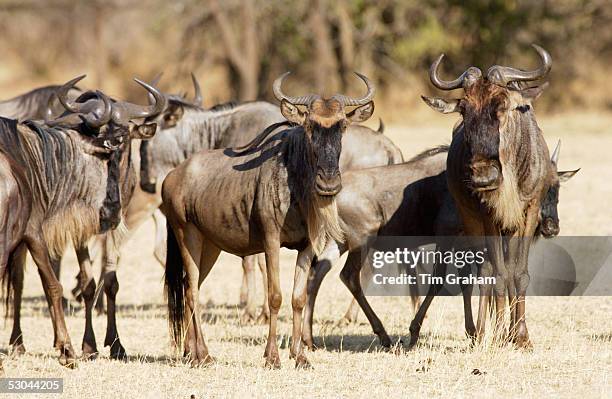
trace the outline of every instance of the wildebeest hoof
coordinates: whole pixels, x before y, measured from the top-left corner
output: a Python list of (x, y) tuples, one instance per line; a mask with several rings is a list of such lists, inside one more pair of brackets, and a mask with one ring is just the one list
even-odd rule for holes
[(344, 316), (336, 323), (336, 327), (345, 327), (355, 322), (355, 321), (351, 319)]
[(255, 324), (259, 325), (263, 325), (268, 324), (269, 320), (269, 314), (264, 311), (262, 311), (255, 321)]
[(84, 360), (96, 360), (98, 356), (98, 351), (96, 347), (97, 346), (92, 346), (88, 344), (84, 343), (83, 345), (81, 359)]
[(384, 335), (384, 336), (379, 337), (381, 346), (387, 349), (390, 349), (392, 345), (391, 340), (389, 336)]
[(70, 369), (75, 369), (77, 366), (76, 356), (74, 350), (70, 344), (66, 344), (60, 351), (59, 363), (64, 366)]
[(529, 351), (533, 350), (533, 345), (528, 337), (522, 337), (518, 336), (516, 340), (515, 345), (517, 349), (526, 350), (524, 351)]
[(281, 362), (278, 353), (274, 354), (271, 354), (267, 356), (266, 357), (265, 363), (265, 367), (271, 369), (280, 369), (281, 367)]
[(312, 368), (311, 364), (305, 356), (304, 354), (299, 354), (296, 358), (295, 368), (298, 369), (308, 369)]
[(319, 348), (315, 345), (313, 340), (311, 336), (310, 338), (303, 338), (302, 341), (305, 347), (306, 346), (310, 351), (314, 351), (318, 349)]
[(124, 348), (118, 340), (115, 340), (111, 346), (110, 353), (110, 358), (114, 360), (124, 360), (127, 358), (127, 354)]
[(254, 314), (250, 312), (245, 310), (242, 314), (240, 318), (240, 324), (245, 325), (251, 325), (255, 323), (257, 319), (256, 318)]
[(192, 358), (191, 362), (191, 366), (194, 367), (198, 367), (202, 368), (207, 367), (213, 364), (217, 361), (214, 357), (208, 354), (197, 356), (194, 358)]
[(10, 354), (17, 357), (20, 356), (21, 356), (26, 353), (26, 349), (23, 343), (16, 343), (18, 344), (13, 344), (11, 348)]

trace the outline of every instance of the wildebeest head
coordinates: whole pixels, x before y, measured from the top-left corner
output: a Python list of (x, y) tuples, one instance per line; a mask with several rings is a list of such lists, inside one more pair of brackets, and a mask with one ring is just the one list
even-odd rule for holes
[(147, 139), (152, 137), (156, 130), (156, 123), (139, 123), (134, 120), (142, 120), (159, 114), (164, 108), (166, 102), (162, 93), (154, 87), (137, 79), (134, 80), (146, 89), (154, 99), (153, 104), (144, 106), (122, 101), (115, 101), (100, 91), (86, 91), (73, 101), (67, 97), (68, 91), (78, 82), (86, 76), (82, 75), (68, 82), (59, 88), (56, 94), (59, 100), (66, 110), (62, 115), (54, 119), (49, 111), (46, 124), (50, 126), (62, 126), (72, 128), (91, 138), (90, 143), (102, 153), (118, 149), (128, 141), (124, 139)]
[[(164, 94), (166, 102), (162, 112), (155, 116), (147, 119), (148, 122), (155, 122), (160, 130), (172, 128), (176, 126), (183, 116), (185, 111), (185, 107), (194, 108), (201, 108), (203, 99), (200, 86), (198, 80), (192, 72), (191, 76), (195, 94), (192, 100), (187, 99), (186, 94)], [(153, 79), (152, 84), (156, 85), (161, 78), (161, 74), (159, 74)], [(155, 102), (155, 98), (149, 93), (149, 101), (151, 105)]]
[(558, 208), (560, 184), (567, 181), (577, 173), (580, 169), (569, 171), (558, 171), (557, 167), (558, 163), (561, 142), (559, 141), (551, 157), (551, 164), (552, 164), (550, 180), (549, 187), (542, 202), (540, 210), (540, 217), (538, 230), (535, 234), (539, 233), (546, 238), (550, 238), (559, 234), (560, 226), (558, 212)]
[(121, 190), (129, 197), (133, 188), (133, 176), (129, 176), (130, 139), (149, 139), (156, 133), (156, 124), (144, 122), (139, 123), (135, 121), (155, 116), (163, 110), (165, 103), (165, 98), (159, 90), (137, 79), (134, 80), (145, 88), (154, 98), (154, 103), (147, 106), (138, 105), (123, 101), (116, 101), (110, 98), (100, 91), (87, 91), (73, 101), (67, 97), (68, 91), (79, 81), (86, 76), (82, 75), (68, 82), (59, 88), (56, 94), (59, 100), (66, 110), (60, 117), (51, 120), (51, 110), (47, 112), (46, 124), (53, 127), (60, 126), (68, 128), (78, 132), (80, 138), (77, 142), (84, 152), (105, 158), (108, 171), (106, 193), (100, 212), (100, 228), (101, 232), (117, 226), (120, 220), (121, 198)]
[[(354, 98), (339, 94), (326, 98), (313, 94), (297, 97), (291, 97), (282, 93), (281, 86), (289, 71), (276, 79), (273, 85), (273, 91), (276, 97), (281, 103), (281, 113), (287, 120), (303, 127), (305, 134), (308, 154), (313, 170), (315, 189), (318, 194), (323, 196), (336, 195), (342, 187), (339, 163), (342, 136), (351, 122), (361, 122), (366, 120), (373, 114), (374, 108), (373, 98), (376, 87), (363, 74), (355, 73), (367, 86), (367, 94), (360, 98)], [(346, 114), (346, 107), (357, 106), (351, 111)], [(300, 110), (297, 106), (305, 106), (304, 111)]]
[(502, 164), (500, 160), (500, 141), (510, 142), (515, 140), (523, 129), (538, 130), (531, 104), (546, 89), (546, 84), (538, 87), (523, 88), (521, 83), (540, 79), (546, 76), (552, 65), (551, 57), (546, 51), (537, 45), (533, 46), (542, 59), (541, 67), (532, 71), (524, 71), (509, 67), (496, 65), (489, 68), (483, 77), (481, 70), (475, 67), (470, 67), (458, 78), (452, 81), (444, 81), (438, 75), (438, 68), (445, 54), (442, 54), (430, 67), (430, 78), (435, 87), (444, 90), (464, 88), (464, 98), (452, 100), (423, 97), (424, 101), (432, 108), (443, 113), (459, 112), (463, 118), (464, 143), (469, 153), (469, 184), (476, 191), (485, 191), (497, 189), (502, 184)]

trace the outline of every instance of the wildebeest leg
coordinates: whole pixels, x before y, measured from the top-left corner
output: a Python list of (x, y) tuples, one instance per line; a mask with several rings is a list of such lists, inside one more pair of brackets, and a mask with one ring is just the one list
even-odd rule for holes
[[(474, 324), (472, 309), (472, 305), (471, 304), (472, 300), (473, 284), (460, 284), (462, 292), (464, 311), (464, 318), (466, 334), (473, 342), (476, 337), (476, 327)], [(464, 268), (460, 268), (459, 272), (461, 277), (469, 277), (471, 270), (471, 265), (466, 265)]]
[[(504, 320), (505, 306), (508, 272), (504, 261), (503, 244), (499, 229), (490, 219), (485, 222), (485, 238), (488, 256), (492, 266), (492, 270), (495, 277), (494, 291), (497, 311), (495, 321), (494, 336), (498, 343), (504, 341), (500, 339), (504, 332)], [(481, 312), (486, 312), (487, 303), (483, 309), (479, 309), (479, 318), (478, 322), (480, 323)]]
[(365, 314), (372, 327), (373, 331), (379, 338), (381, 345), (386, 348), (391, 348), (391, 340), (386, 331), (382, 323), (369, 304), (362, 290), (360, 279), (361, 263), (361, 255), (359, 250), (349, 252), (347, 260), (340, 274), (341, 279), (343, 282), (351, 292)]
[(65, 321), (62, 304), (62, 296), (63, 290), (61, 285), (54, 273), (51, 264), (50, 258), (42, 236), (36, 237), (28, 237), (27, 242), (28, 248), (32, 257), (38, 268), (46, 294), (51, 305), (51, 309), (55, 340), (54, 345), (60, 352), (60, 363), (68, 367), (74, 367), (76, 364), (76, 356), (70, 340)]
[[(420, 306), (412, 322), (411, 322), (409, 330), (411, 334), (410, 339), (409, 348), (413, 348), (418, 341), (423, 321), (430, 306), (435, 296), (439, 293), (443, 286), (443, 284), (439, 284), (430, 284), (426, 298)], [(446, 274), (446, 264), (437, 262), (434, 264), (433, 273), (434, 277), (438, 277), (433, 281), (438, 281), (439, 277), (443, 279)], [(440, 248), (440, 252), (444, 253), (445, 249)]]
[(516, 322), (516, 346), (520, 348), (524, 348), (528, 349), (532, 348), (532, 344), (530, 340), (527, 328), (525, 316), (525, 297), (530, 278), (528, 270), (528, 258), (531, 241), (537, 225), (538, 216), (540, 209), (539, 205), (532, 205), (527, 210), (525, 229), (523, 232), (523, 236), (520, 241), (520, 245), (519, 256), (516, 269), (514, 276), (517, 292), (517, 300), (515, 320)]
[(24, 354), (26, 350), (23, 341), (23, 336), (20, 323), (20, 314), (23, 290), (24, 278), (24, 272), (26, 256), (26, 248), (25, 244), (21, 244), (14, 250), (9, 259), (12, 264), (8, 266), (11, 271), (11, 279), (10, 284), (12, 284), (13, 290), (13, 325), (9, 343), (11, 347), (11, 353), (18, 355)]
[(154, 255), (156, 259), (162, 267), (165, 267), (166, 251), (166, 245), (167, 235), (166, 222), (165, 217), (161, 211), (157, 207), (152, 215), (155, 225), (155, 240)]
[(335, 241), (330, 240), (321, 254), (314, 260), (309, 273), (307, 288), (307, 301), (304, 313), (304, 319), (302, 333), (302, 339), (305, 345), (311, 350), (315, 350), (312, 333), (312, 329), (314, 308), (319, 289), (323, 279), (340, 257), (341, 251)]
[(303, 351), (302, 338), (302, 313), (307, 300), (307, 291), (308, 279), (311, 263), (314, 257), (314, 252), (311, 246), (299, 252), (297, 259), (294, 277), (294, 284), (292, 296), (293, 321), (292, 340), (290, 350), (290, 358), (295, 358), (296, 364), (296, 368), (308, 368), (310, 365)]
[[(186, 306), (192, 317), (190, 324), (193, 324), (193, 330), (196, 340), (196, 359), (198, 365), (205, 365), (214, 361), (214, 358), (210, 356), (203, 334), (202, 329), (199, 308), (199, 300), (198, 296), (199, 288), (204, 280), (208, 275), (219, 256), (221, 250), (210, 241), (198, 239), (201, 237), (197, 231), (192, 232), (188, 231), (185, 241), (191, 254), (196, 254), (199, 246), (201, 254), (199, 258), (199, 266), (194, 262), (185, 263), (187, 269), (188, 287), (198, 287), (193, 290), (188, 290), (186, 294)], [(197, 272), (195, 269), (190, 271), (189, 268), (198, 268)], [(193, 259), (198, 260), (197, 256)]]
[[(415, 280), (415, 284), (409, 285), (409, 289), (411, 301), (412, 309), (412, 314), (415, 315), (420, 307), (421, 301), (418, 289), (418, 281), (417, 264), (416, 266), (410, 270), (417, 280)], [(356, 321), (357, 315), (356, 313), (353, 320)]]
[(350, 303), (343, 317), (337, 323), (339, 326), (352, 324), (357, 322), (359, 311), (359, 306), (356, 300), (353, 298)]
[(116, 320), (116, 296), (119, 289), (119, 283), (116, 275), (119, 258), (119, 251), (115, 243), (115, 239), (121, 234), (114, 230), (106, 234), (105, 240), (104, 251), (102, 258), (102, 262), (104, 270), (104, 277), (102, 280), (104, 285), (104, 289), (107, 301), (107, 325), (106, 334), (104, 342), (104, 346), (110, 346), (110, 357), (113, 359), (124, 359), (126, 356), (126, 352), (120, 341), (117, 329)]
[(242, 269), (243, 269), (241, 285), (240, 287), (239, 304), (241, 306), (247, 306), (248, 289), (249, 291), (248, 282), (248, 276), (249, 270), (247, 269), (248, 263), (247, 257), (242, 257)]
[(261, 273), (262, 278), (262, 282), (264, 295), (263, 294), (264, 299), (263, 303), (262, 310), (256, 321), (256, 324), (264, 324), (268, 323), (270, 314), (268, 299), (268, 284), (266, 267), (265, 254), (264, 253), (260, 253), (256, 255), (256, 257), (258, 266)]
[(277, 331), (278, 313), (282, 303), (282, 295), (280, 287), (279, 258), (280, 241), (278, 235), (273, 235), (267, 234), (264, 243), (268, 284), (268, 299), (270, 311), (269, 330), (266, 347), (264, 353), (266, 367), (279, 369), (281, 365), (277, 343)]
[(85, 305), (85, 328), (82, 345), (82, 358), (95, 358), (98, 353), (93, 325), (92, 316), (96, 286), (93, 276), (93, 271), (88, 249), (86, 243), (81, 245), (75, 244), (76, 252), (80, 268), (79, 279), (79, 284), (81, 292)]
[(508, 333), (508, 337), (510, 341), (514, 341), (516, 336), (515, 326), (516, 328), (516, 308), (517, 302), (515, 280), (514, 274), (516, 270), (516, 263), (519, 257), (519, 252), (522, 238), (519, 237), (518, 233), (514, 233), (507, 241), (507, 251), (506, 262), (508, 270), (507, 289), (508, 301), (510, 309), (510, 325)]
[(198, 296), (200, 284), (207, 275), (219, 254), (219, 249), (210, 243), (203, 244), (203, 238), (199, 231), (192, 225), (182, 226), (178, 223), (172, 223), (169, 218), (168, 222), (172, 228), (180, 256), (182, 260), (185, 274), (184, 280), (185, 300), (184, 318), (186, 325), (186, 335), (184, 343), (184, 356), (195, 366), (209, 364), (215, 360), (209, 353), (201, 331)]
[[(241, 323), (246, 324), (255, 321), (256, 317), (256, 298), (255, 300), (256, 292), (256, 265), (257, 259), (255, 255), (251, 256), (246, 256), (242, 258), (243, 276), (243, 287), (241, 287), (241, 301), (242, 303), (243, 288), (246, 295), (245, 302), (246, 306), (241, 318)], [(246, 285), (244, 284), (246, 279)]]
[[(103, 314), (106, 312), (105, 303), (104, 297), (106, 296), (101, 293), (100, 293), (97, 298), (95, 304), (96, 313), (99, 315)], [(104, 277), (106, 273), (106, 267), (104, 263), (102, 261), (101, 266), (100, 275), (98, 280), (98, 284), (104, 284)]]

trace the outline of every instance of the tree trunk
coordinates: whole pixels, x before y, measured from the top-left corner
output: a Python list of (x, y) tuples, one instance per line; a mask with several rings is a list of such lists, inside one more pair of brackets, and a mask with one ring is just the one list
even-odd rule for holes
[[(257, 41), (256, 18), (254, 4), (254, 0), (244, 0), (241, 4), (241, 11), (240, 26), (235, 29), (231, 24), (227, 15), (218, 0), (211, 1), (211, 12), (218, 26), (227, 58), (238, 74), (240, 82), (238, 97), (240, 101), (253, 100), (257, 98), (258, 92), (258, 77), (260, 68), (259, 49)], [(234, 33), (237, 31), (243, 33), (239, 39)]]
[(312, 4), (312, 11), (310, 19), (310, 25), (313, 33), (314, 47), (315, 86), (318, 93), (325, 94), (331, 94), (325, 92), (326, 89), (331, 90), (338, 90), (337, 80), (338, 68), (337, 61), (334, 53), (327, 18), (326, 20), (327, 0), (314, 0)]

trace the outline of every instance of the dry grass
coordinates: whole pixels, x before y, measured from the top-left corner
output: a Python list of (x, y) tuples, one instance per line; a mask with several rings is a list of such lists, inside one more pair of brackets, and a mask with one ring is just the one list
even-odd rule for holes
[[(63, 377), (65, 381), (64, 397), (188, 398), (192, 393), (199, 397), (388, 397), (495, 397), (609, 397), (612, 387), (610, 376), (612, 369), (612, 298), (529, 298), (528, 319), (534, 350), (527, 353), (504, 347), (482, 346), (471, 350), (463, 333), (462, 310), (459, 298), (440, 298), (435, 301), (423, 328), (422, 344), (414, 351), (398, 355), (382, 352), (362, 314), (359, 324), (340, 328), (333, 324), (344, 312), (350, 295), (337, 278), (337, 268), (323, 284), (316, 313), (315, 335), (324, 348), (308, 355), (315, 369), (296, 371), (286, 349), (281, 349), (282, 370), (264, 370), (262, 357), (267, 330), (266, 326), (241, 326), (238, 322), (241, 310), (237, 306), (240, 277), (239, 258), (224, 254), (203, 286), (201, 300), (204, 305), (205, 332), (211, 351), (219, 363), (204, 369), (193, 369), (178, 360), (169, 342), (162, 289), (162, 270), (151, 255), (152, 224), (146, 224), (125, 247), (119, 273), (119, 330), (130, 357), (127, 362), (109, 361), (106, 347), (97, 361), (80, 363), (77, 370), (66, 370), (57, 363), (55, 351), (51, 349), (52, 331), (37, 273), (29, 266), (27, 274), (23, 326), (28, 354), (18, 359), (4, 359), (5, 376), (30, 376)], [(582, 167), (581, 172), (562, 189), (560, 209), (562, 233), (566, 235), (612, 235), (612, 214), (607, 211), (606, 200), (612, 199), (612, 162), (608, 154), (612, 145), (612, 116), (600, 115), (549, 118), (540, 123), (552, 147), (558, 137), (564, 141), (560, 165), (566, 169)], [(452, 118), (432, 117), (436, 124), (389, 128), (387, 132), (409, 157), (430, 146), (449, 140)], [(370, 301), (394, 339), (406, 338), (411, 315), (408, 298), (374, 298)], [(290, 329), (290, 290), (294, 252), (284, 251), (281, 258), (284, 301), (281, 313), (280, 330), (284, 348)], [(78, 309), (66, 319), (73, 341), (79, 348), (84, 326), (82, 310)], [(76, 267), (74, 256), (69, 253), (62, 278), (67, 291), (73, 286)], [(104, 339), (105, 317), (96, 317), (94, 325), (100, 347)], [(10, 328), (8, 323), (0, 334), (0, 340), (5, 350)]]

